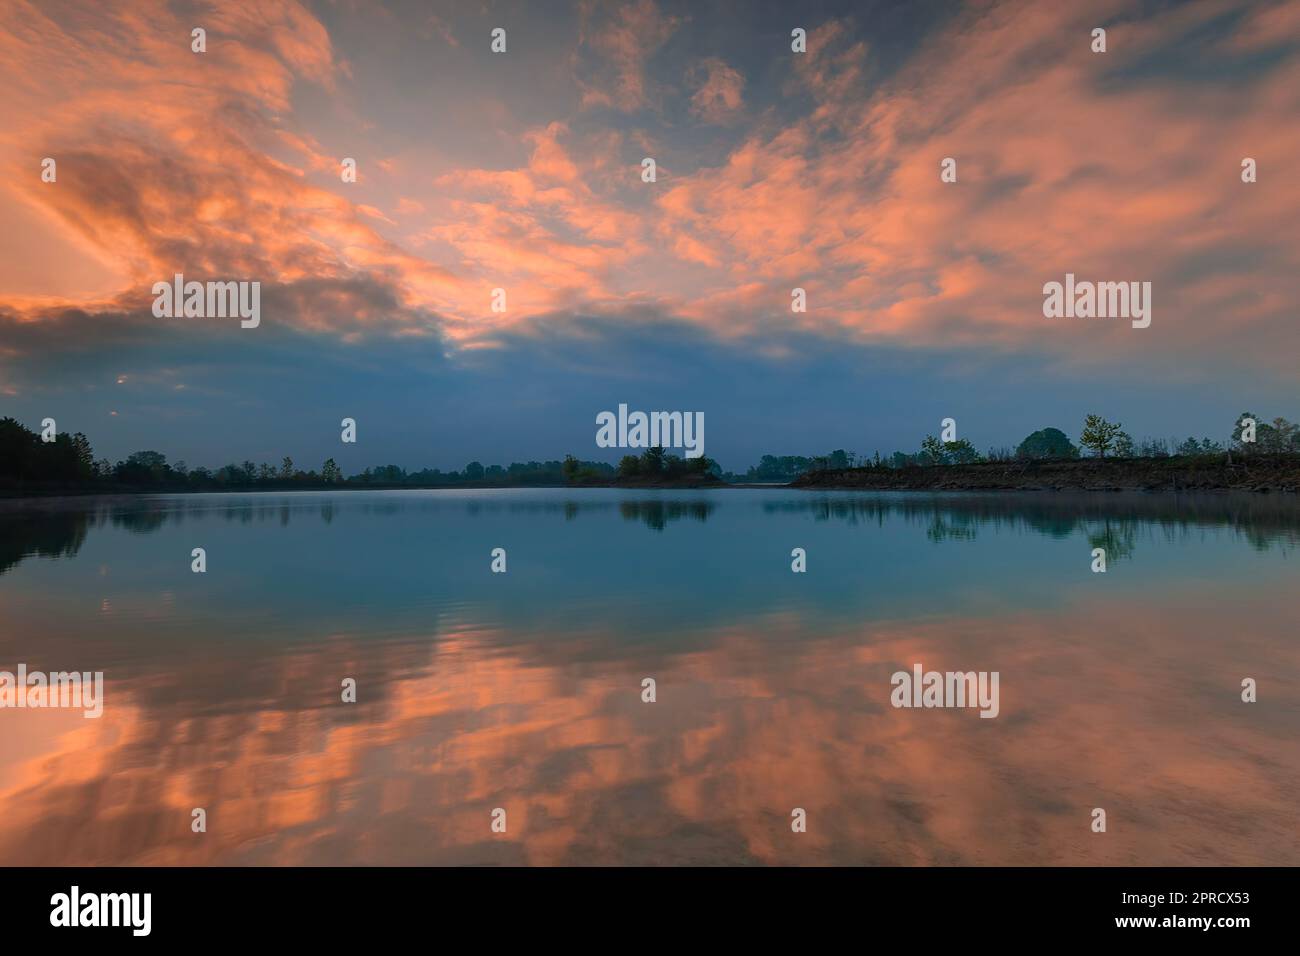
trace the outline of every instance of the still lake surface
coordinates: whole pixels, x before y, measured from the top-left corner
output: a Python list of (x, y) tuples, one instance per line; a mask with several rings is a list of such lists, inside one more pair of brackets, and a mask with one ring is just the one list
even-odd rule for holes
[[(598, 489), (227, 494), (0, 503), (0, 670), (104, 671), (104, 716), (89, 720), (74, 710), (0, 710), (0, 864), (1300, 864), (1300, 504), (1295, 497), (807, 492), (776, 488), (665, 492)], [(1000, 712), (892, 708), (890, 676), (919, 662), (928, 670), (1000, 672)], [(507, 574), (490, 572), (492, 548), (507, 549)], [(1107, 548), (1108, 572), (1091, 573), (1093, 547)], [(1242, 703), (1243, 678), (1258, 681), (1258, 703)], [(807, 573), (791, 573), (794, 547), (807, 549)], [(190, 832), (194, 807), (207, 810), (207, 833)], [(1093, 807), (1107, 810), (1107, 833), (1091, 832)], [(807, 833), (791, 832), (791, 809), (807, 811)], [(194, 547), (206, 549), (207, 573), (190, 572)], [(357, 680), (357, 703), (340, 701), (346, 677)], [(506, 833), (491, 832), (493, 809), (506, 809)], [(644, 677), (656, 680), (656, 702), (641, 701)]]

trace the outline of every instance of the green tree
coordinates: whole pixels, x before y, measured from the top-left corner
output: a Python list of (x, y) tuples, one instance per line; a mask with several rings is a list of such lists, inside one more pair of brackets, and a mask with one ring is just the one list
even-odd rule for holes
[(290, 456), (284, 456), (279, 475), (282, 480), (291, 480), (294, 475), (294, 464)]
[(923, 463), (933, 465), (939, 465), (946, 463), (946, 455), (943, 443), (937, 438), (928, 434), (921, 442), (921, 458)]
[(1113, 447), (1116, 437), (1122, 430), (1121, 424), (1108, 422), (1099, 415), (1089, 414), (1086, 418), (1080, 438), (1081, 444), (1095, 452), (1098, 457), (1104, 458), (1107, 452)]
[(580, 461), (571, 455), (566, 455), (562, 467), (562, 472), (566, 481), (571, 482), (577, 477), (580, 471)]
[(665, 454), (665, 449), (661, 446), (653, 446), (644, 452), (641, 460), (642, 472), (647, 475), (658, 475), (663, 471)]
[(130, 483), (155, 483), (163, 481), (167, 476), (169, 470), (165, 456), (155, 451), (148, 450), (131, 454), (124, 463), (119, 463), (116, 469), (118, 479)]
[(1125, 458), (1129, 458), (1134, 457), (1135, 451), (1134, 441), (1131, 435), (1123, 431), (1119, 431), (1115, 437), (1115, 446), (1114, 453), (1116, 457)]
[(967, 464), (981, 461), (981, 456), (968, 439), (961, 439), (956, 441), (946, 442), (943, 447), (946, 461), (955, 464)]
[(628, 455), (621, 458), (618, 468), (618, 472), (621, 477), (633, 477), (638, 476), (641, 472), (641, 460), (638, 456), (632, 455)]
[(75, 456), (77, 477), (83, 480), (89, 480), (95, 476), (95, 463), (92, 446), (86, 436), (79, 432), (73, 436), (72, 441)]
[(339, 482), (342, 477), (342, 473), (333, 458), (329, 458), (323, 464), (320, 478), (324, 483), (331, 484)]
[(1165, 439), (1157, 438), (1146, 438), (1140, 444), (1138, 450), (1138, 456), (1145, 458), (1165, 458), (1169, 457), (1169, 452), (1167, 443)]
[(1276, 417), (1268, 427), (1271, 433), (1269, 437), (1270, 441), (1266, 450), (1278, 453), (1283, 453), (1300, 451), (1300, 426), (1292, 423), (1281, 417)]
[[(1231, 437), (1234, 448), (1244, 452), (1249, 452), (1259, 450), (1259, 431), (1269, 426), (1259, 423), (1258, 417), (1252, 412), (1248, 411), (1242, 413), (1237, 417)], [(1254, 443), (1243, 441), (1245, 431), (1245, 423), (1248, 419), (1257, 423)]]
[(131, 454), (126, 460), (128, 464), (137, 466), (151, 470), (159, 471), (166, 467), (166, 457), (160, 453), (150, 450), (148, 451), (141, 451)]
[(1021, 442), (1016, 451), (1016, 457), (1032, 459), (1070, 459), (1079, 457), (1079, 449), (1071, 443), (1065, 433), (1055, 428), (1049, 427), (1033, 432)]

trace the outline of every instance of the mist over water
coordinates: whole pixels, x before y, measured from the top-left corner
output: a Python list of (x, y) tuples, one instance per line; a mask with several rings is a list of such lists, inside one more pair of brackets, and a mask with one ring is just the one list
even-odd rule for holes
[[(1294, 600), (1300, 503), (1280, 496), (858, 494), (772, 490), (664, 491), (533, 489), (170, 496), (0, 504), (0, 669), (104, 671), (105, 715), (94, 721), (64, 710), (0, 710), (0, 863), (399, 864), (438, 863), (1296, 864), (1300, 771), (1300, 608)], [(894, 710), (889, 675), (919, 662), (927, 669), (1000, 672), (1001, 712), (990, 721), (963, 710)], [(1089, 831), (1091, 808), (1105, 807), (1111, 824), (1104, 838)], [(1242, 678), (1260, 681), (1258, 704), (1240, 702)], [(489, 832), (494, 807), (508, 809), (508, 833)], [(808, 833), (790, 832), (793, 807), (808, 810)], [(508, 573), (490, 573), (491, 551), (507, 549)], [(343, 678), (357, 679), (357, 704), (339, 701)], [(208, 832), (190, 832), (193, 807), (207, 809)], [(1107, 573), (1089, 571), (1095, 547), (1107, 549)], [(808, 572), (790, 572), (794, 547), (806, 549)], [(206, 549), (207, 573), (190, 572), (194, 547)], [(657, 702), (641, 702), (642, 678), (656, 679)]]

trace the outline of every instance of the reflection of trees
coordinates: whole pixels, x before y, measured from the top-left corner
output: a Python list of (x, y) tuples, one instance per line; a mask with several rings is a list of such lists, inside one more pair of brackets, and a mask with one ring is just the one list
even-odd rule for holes
[(0, 520), (0, 575), (16, 566), (25, 558), (35, 556), (51, 558), (76, 555), (85, 539), (91, 518), (87, 512), (57, 512), (7, 516)]
[(1136, 523), (1130, 520), (1106, 520), (1100, 529), (1085, 528), (1085, 533), (1092, 548), (1101, 548), (1105, 549), (1107, 564), (1130, 557), (1135, 547)]
[(45, 507), (20, 506), (24, 510), (0, 511), (0, 575), (17, 565), (26, 557), (76, 555), (91, 527), (108, 524), (132, 533), (150, 534), (169, 524), (201, 515), (242, 524), (274, 522), (287, 527), (294, 517), (313, 514), (329, 525), (339, 511), (355, 508), (364, 514), (391, 517), (413, 510), (423, 512), (446, 510), (477, 515), (485, 513), (558, 514), (571, 521), (585, 513), (618, 511), (625, 519), (640, 522), (659, 532), (672, 522), (688, 518), (705, 522), (716, 507), (715, 500), (673, 498), (637, 500), (563, 498), (527, 501), (451, 498), (436, 499), (429, 495), (350, 501), (346, 495), (300, 493), (288, 496), (259, 495), (257, 502), (243, 498), (194, 496), (100, 499), (88, 505), (51, 502)]
[(159, 530), (167, 521), (170, 516), (169, 512), (160, 510), (132, 509), (112, 513), (110, 517), (111, 523), (116, 527), (120, 527), (133, 533), (147, 534)]
[(937, 543), (946, 540), (973, 540), (976, 536), (976, 529), (969, 520), (947, 521), (936, 512), (926, 532), (929, 539)]
[(681, 501), (656, 499), (644, 501), (624, 501), (619, 504), (620, 513), (627, 520), (642, 520), (648, 527), (661, 532), (669, 522), (688, 517), (701, 522), (706, 521), (714, 507), (713, 502), (701, 501)]
[(1244, 493), (1185, 495), (1113, 492), (1022, 492), (929, 494), (920, 492), (868, 493), (847, 492), (825, 493), (806, 492), (806, 497), (764, 502), (764, 510), (771, 513), (809, 513), (818, 521), (883, 524), (886, 517), (901, 517), (909, 522), (924, 523), (931, 541), (970, 540), (981, 527), (1028, 529), (1057, 539), (1083, 532), (1097, 547), (1106, 547), (1108, 556), (1125, 557), (1133, 552), (1139, 531), (1162, 532), (1170, 539), (1190, 535), (1203, 528), (1228, 528), (1239, 534), (1258, 550), (1295, 547), (1300, 541), (1300, 501), (1293, 496)]
[[(973, 539), (984, 528), (1028, 529), (1058, 539), (1081, 533), (1113, 559), (1131, 556), (1140, 535), (1160, 533), (1175, 540), (1208, 528), (1229, 528), (1257, 549), (1292, 548), (1300, 544), (1300, 501), (1295, 496), (1242, 493), (1187, 495), (1111, 492), (940, 493), (908, 492), (797, 492), (762, 500), (762, 512), (811, 514), (815, 520), (882, 525), (897, 518), (921, 525), (932, 542)], [(672, 522), (687, 519), (705, 522), (720, 504), (744, 506), (752, 491), (732, 488), (690, 498), (668, 496), (636, 499), (572, 492), (520, 501), (511, 495), (466, 497), (464, 492), (385, 493), (382, 500), (362, 494), (301, 493), (287, 494), (166, 496), (96, 501), (92, 504), (20, 505), (17, 510), (0, 510), (0, 574), (32, 555), (69, 555), (76, 554), (91, 527), (109, 523), (132, 533), (149, 534), (166, 524), (201, 515), (242, 523), (275, 522), (284, 527), (301, 515), (328, 523), (342, 510), (390, 518), (412, 513), (555, 515), (572, 522), (585, 514), (614, 512), (661, 532)]]

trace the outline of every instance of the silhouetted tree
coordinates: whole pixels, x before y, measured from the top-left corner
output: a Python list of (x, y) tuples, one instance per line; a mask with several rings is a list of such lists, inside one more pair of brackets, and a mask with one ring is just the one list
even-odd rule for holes
[(662, 472), (664, 464), (665, 449), (659, 445), (647, 449), (643, 454), (641, 461), (642, 473), (646, 475), (657, 475)]
[(1066, 459), (1079, 457), (1079, 449), (1071, 443), (1066, 434), (1058, 429), (1049, 427), (1033, 432), (1021, 442), (1016, 451), (1017, 458), (1038, 459)]
[(955, 464), (968, 464), (980, 461), (982, 457), (969, 440), (965, 439), (961, 439), (953, 441), (946, 442), (943, 447), (946, 461)]
[(943, 443), (936, 436), (928, 435), (922, 440), (920, 456), (922, 463), (929, 465), (937, 465), (944, 464), (946, 459)]

